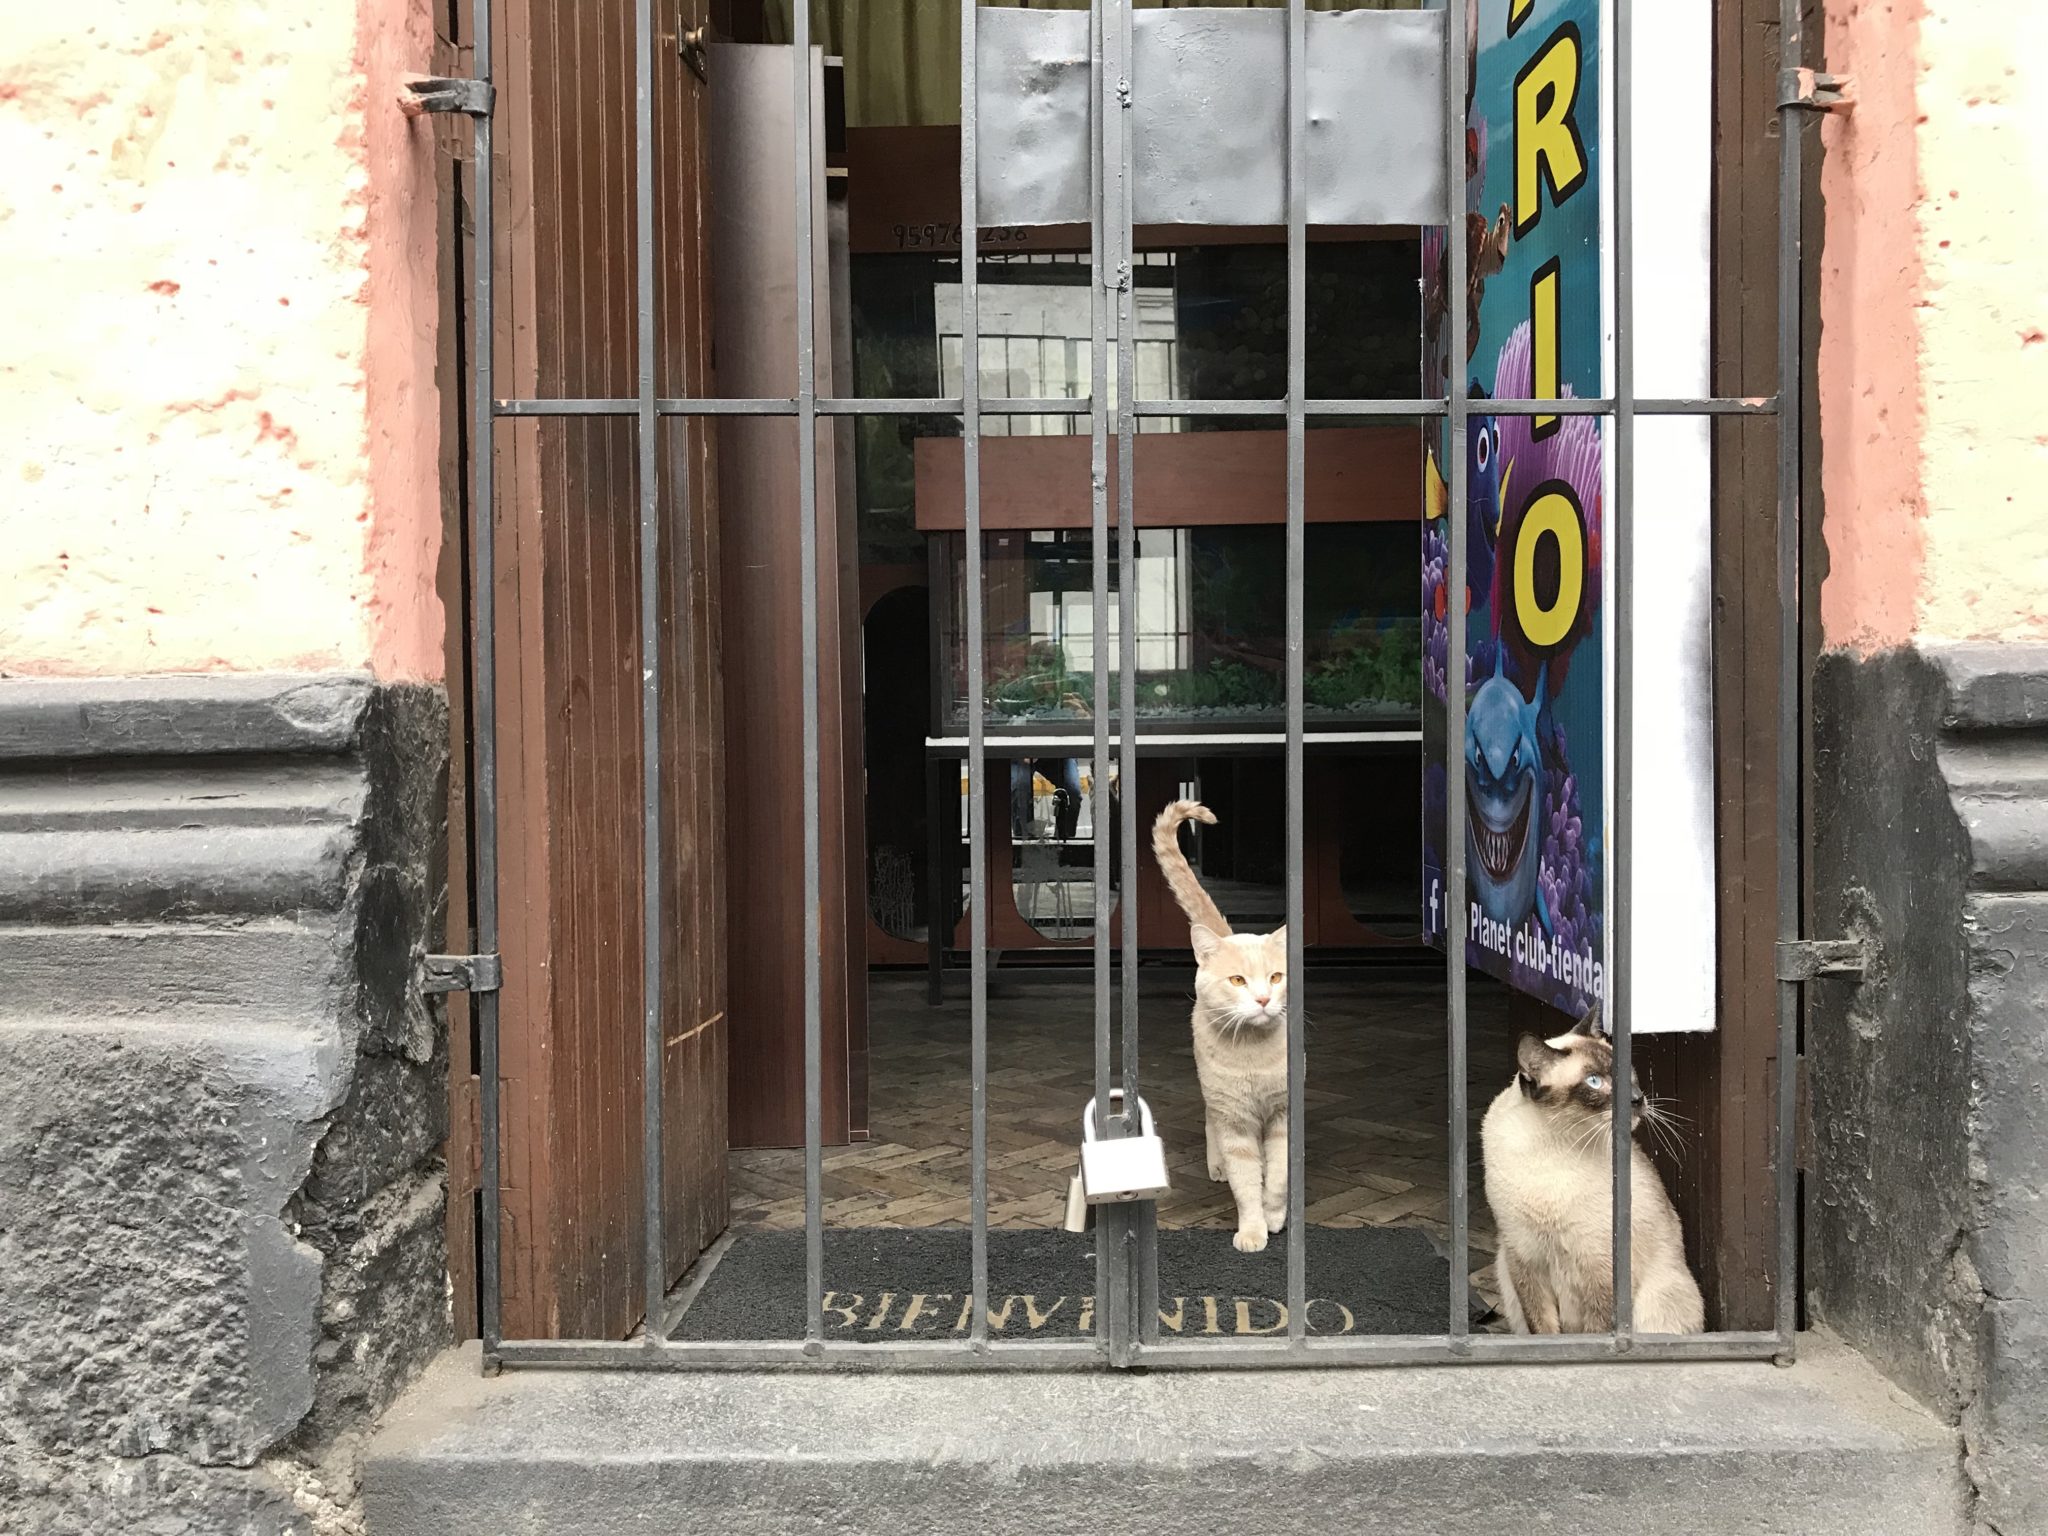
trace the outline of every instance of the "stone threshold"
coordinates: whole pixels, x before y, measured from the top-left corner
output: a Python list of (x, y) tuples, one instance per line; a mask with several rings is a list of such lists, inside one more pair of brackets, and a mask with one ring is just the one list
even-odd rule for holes
[(700, 1373), (519, 1370), (484, 1379), (475, 1346), (447, 1353), (386, 1417), (368, 1458), (364, 1488), (370, 1536), (588, 1536), (638, 1530), (742, 1536), (866, 1532), (1054, 1536), (1064, 1532), (1415, 1533), (1560, 1529), (1584, 1536), (1661, 1531), (1832, 1536), (1944, 1536), (1969, 1529), (1958, 1436), (1835, 1340), (1813, 1333), (1795, 1366), (1705, 1363), (1574, 1366), (1486, 1366), (1140, 1375)]

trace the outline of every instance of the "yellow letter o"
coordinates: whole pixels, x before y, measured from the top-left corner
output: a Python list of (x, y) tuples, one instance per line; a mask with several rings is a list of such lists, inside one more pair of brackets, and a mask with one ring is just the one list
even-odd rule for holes
[[(1513, 589), (1517, 616), (1527, 643), (1540, 650), (1555, 647), (1570, 635), (1578, 617), (1583, 592), (1585, 558), (1584, 537), (1577, 509), (1568, 495), (1556, 489), (1540, 494), (1525, 511), (1516, 541)], [(1547, 609), (1539, 604), (1535, 588), (1535, 552), (1546, 534), (1558, 542), (1559, 578), (1555, 600)]]

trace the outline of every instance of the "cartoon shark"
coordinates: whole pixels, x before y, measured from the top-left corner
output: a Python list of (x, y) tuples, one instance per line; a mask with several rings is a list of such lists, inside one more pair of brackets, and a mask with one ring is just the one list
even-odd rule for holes
[(1524, 700), (1518, 686), (1505, 675), (1503, 653), (1499, 654), (1493, 675), (1478, 687), (1468, 704), (1465, 747), (1467, 778), (1467, 868), (1472, 897), (1491, 919), (1512, 926), (1520, 923), (1537, 905), (1538, 846), (1545, 815), (1538, 727), (1545, 703), (1547, 673), (1540, 670), (1535, 700)]

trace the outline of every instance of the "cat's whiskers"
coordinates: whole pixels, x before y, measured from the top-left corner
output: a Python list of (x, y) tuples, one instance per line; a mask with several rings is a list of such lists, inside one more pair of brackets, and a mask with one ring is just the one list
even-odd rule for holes
[(1571, 1149), (1575, 1154), (1587, 1151), (1604, 1135), (1608, 1136), (1611, 1145), (1611, 1123), (1605, 1114), (1593, 1117), (1587, 1122), (1573, 1142)]
[(1666, 1153), (1680, 1163), (1685, 1162), (1686, 1152), (1685, 1140), (1676, 1126), (1682, 1118), (1667, 1110), (1659, 1099), (1647, 1099), (1643, 1109), (1643, 1122), (1650, 1128), (1653, 1137)]

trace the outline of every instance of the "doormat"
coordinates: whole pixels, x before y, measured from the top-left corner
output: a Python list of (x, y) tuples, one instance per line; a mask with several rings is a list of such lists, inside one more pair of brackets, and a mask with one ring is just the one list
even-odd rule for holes
[[(970, 1232), (959, 1228), (826, 1230), (824, 1308), (827, 1337), (864, 1342), (966, 1337), (972, 1319)], [(1311, 1228), (1306, 1233), (1307, 1332), (1319, 1335), (1443, 1334), (1446, 1326), (1449, 1263), (1426, 1233), (1412, 1228)], [(1161, 1338), (1246, 1337), (1287, 1332), (1285, 1245), (1280, 1234), (1262, 1254), (1239, 1254), (1225, 1229), (1164, 1230), (1158, 1234)], [(1094, 1332), (1095, 1233), (1007, 1229), (989, 1231), (989, 1332), (994, 1339), (1081, 1337)], [(712, 1268), (670, 1336), (679, 1340), (721, 1341), (799, 1339), (804, 1333), (805, 1241), (802, 1231), (742, 1231)]]

